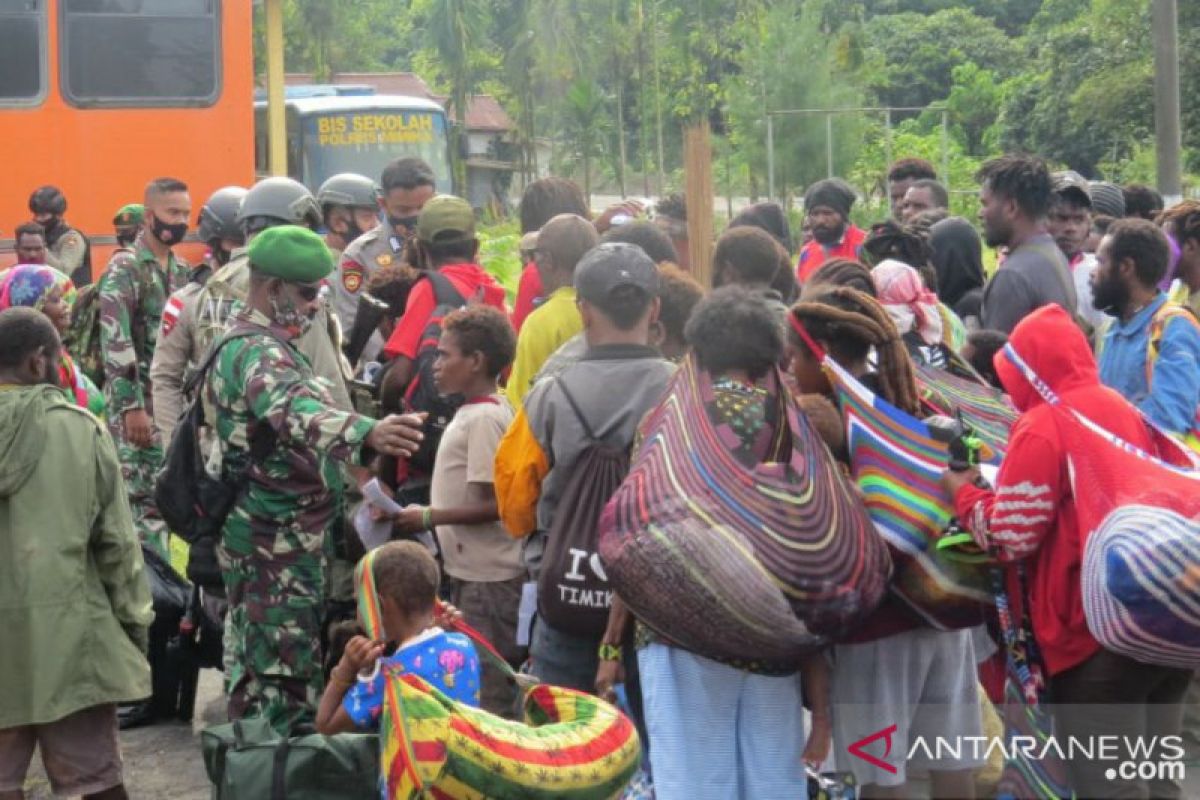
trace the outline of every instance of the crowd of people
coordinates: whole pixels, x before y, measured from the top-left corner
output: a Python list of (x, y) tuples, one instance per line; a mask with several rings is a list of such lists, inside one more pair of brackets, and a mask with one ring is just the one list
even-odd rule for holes
[[(1070, 456), (1043, 387), (1136, 449), (1160, 455), (1170, 440), (1200, 448), (1200, 202), (1164, 207), (1156, 192), (1052, 171), (1036, 156), (1004, 155), (980, 170), (978, 221), (950, 215), (948, 191), (927, 161), (902, 159), (886, 174), (891, 216), (865, 228), (853, 223), (856, 189), (834, 177), (807, 188), (798, 238), (782, 205), (758, 202), (735, 216), (714, 244), (709, 288), (690, 275), (685, 204), (676, 195), (650, 209), (624, 202), (594, 217), (578, 185), (544, 177), (525, 188), (518, 211), (526, 266), (512, 299), (480, 262), (476, 214), (462, 198), (436, 194), (436, 175), (418, 158), (391, 161), (379, 176), (335, 175), (314, 193), (287, 177), (218, 190), (196, 213), (185, 182), (161, 177), (113, 218), (118, 248), (93, 277), (87, 237), (69, 225), (62, 191), (44, 186), (30, 196), (32, 220), (15, 228), (17, 264), (0, 273), (0, 622), (0, 798), (18, 798), (36, 746), (56, 794), (124, 798), (117, 718), (152, 695), (147, 633), (154, 617), (145, 560), (170, 560), (173, 529), (160, 510), (163, 482), (179, 476), (167, 454), (194, 438), (205, 475), (228, 490), (227, 504), (196, 500), (212, 530), (191, 540), (187, 568), (201, 611), (221, 627), (228, 718), (262, 717), (281, 734), (378, 730), (390, 673), (416, 674), (452, 701), (520, 720), (521, 690), (507, 671), (480, 656), (481, 641), (536, 680), (620, 703), (638, 728), (646, 757), (635, 784), (659, 798), (803, 797), (821, 772), (851, 777), (862, 797), (976, 797), (996, 792), (987, 756), (909, 756), (917, 739), (984, 737), (1005, 699), (1006, 638), (991, 606), (967, 627), (936, 627), (891, 590), (786, 664), (754, 652), (719, 660), (679, 644), (687, 634), (648, 624), (607, 577), (599, 540), (603, 509), (644, 447), (642, 421), (667, 406), (706, 416), (732, 463), (754, 476), (792, 463), (797, 424), (811, 425), (833, 486), (850, 485), (857, 474), (836, 372), (915, 420), (931, 415), (920, 377), (932, 369), (1008, 395), (1017, 418), (990, 483), (974, 465), (944, 472), (941, 499), (1012, 587), (1036, 647), (1026, 665), (1054, 706), (1056, 731), (1079, 737), (1200, 735), (1192, 670), (1143, 662), (1103, 648), (1087, 624), (1080, 581), (1087, 536), (1070, 477)], [(1106, 775), (1104, 761), (1069, 759), (1067, 777), (1075, 797), (1180, 797), (1177, 782)], [(356, 616), (356, 567), (370, 550), (386, 639), (370, 639)], [(193, 266), (176, 255), (194, 219), (208, 256)], [(886, 750), (866, 759), (856, 749), (891, 724)], [(985, 269), (983, 244), (999, 252), (999, 268)], [(685, 405), (696, 374), (703, 403)]]

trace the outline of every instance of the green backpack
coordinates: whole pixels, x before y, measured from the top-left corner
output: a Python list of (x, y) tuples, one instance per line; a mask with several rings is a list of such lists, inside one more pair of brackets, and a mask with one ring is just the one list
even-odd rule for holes
[(254, 717), (208, 728), (201, 733), (201, 744), (206, 770), (214, 788), (212, 800), (345, 800), (379, 797), (379, 761), (378, 736), (374, 734), (340, 734), (333, 736), (314, 734), (287, 738), (275, 732), (264, 718)]
[(104, 388), (104, 360), (101, 346), (100, 323), (99, 280), (79, 290), (71, 310), (71, 315), (68, 329), (64, 338), (64, 344), (79, 370), (98, 388)]
[[(111, 261), (109, 266), (96, 282), (78, 290), (71, 312), (70, 320), (64, 343), (78, 369), (101, 390), (105, 384), (104, 355), (102, 346), (101, 325), (100, 287), (111, 266)], [(135, 347), (140, 351), (146, 340), (141, 315), (134, 315), (132, 335)], [(152, 274), (139, 280), (139, 298), (151, 289), (156, 276)]]

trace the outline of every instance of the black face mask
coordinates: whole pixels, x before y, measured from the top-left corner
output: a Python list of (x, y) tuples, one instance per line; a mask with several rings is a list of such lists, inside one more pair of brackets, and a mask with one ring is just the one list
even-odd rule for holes
[(389, 214), (387, 218), (394, 232), (398, 228), (402, 228), (405, 232), (405, 234), (410, 236), (415, 233), (419, 215), (414, 215), (406, 217), (395, 217)]
[(232, 251), (226, 250), (217, 246), (213, 246), (211, 249), (212, 254), (218, 265), (223, 266), (228, 263), (232, 255)]
[(344, 240), (347, 244), (354, 241), (364, 233), (363, 229), (359, 226), (355, 220), (352, 219), (347, 221), (347, 231), (342, 235)]
[(116, 239), (118, 246), (123, 247), (130, 247), (136, 239), (137, 235), (136, 231), (132, 232), (123, 234), (117, 234)]
[(188, 228), (187, 223), (168, 224), (152, 215), (151, 232), (162, 244), (169, 246), (173, 246), (181, 243), (187, 232)]

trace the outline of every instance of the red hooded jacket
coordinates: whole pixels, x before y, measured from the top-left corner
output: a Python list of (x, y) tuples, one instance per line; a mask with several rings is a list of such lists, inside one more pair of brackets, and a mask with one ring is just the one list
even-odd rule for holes
[[(994, 360), (1000, 380), (1021, 414), (1013, 428), (994, 490), (964, 485), (955, 496), (955, 510), (981, 543), (992, 548), (1001, 561), (1027, 561), (1028, 605), (1034, 633), (1050, 676), (1080, 665), (1100, 648), (1086, 627), (1080, 579), (1084, 534), (1079, 527), (1056, 413), (1001, 351)], [(1095, 360), (1080, 329), (1060, 306), (1043, 306), (1020, 322), (1010, 336), (1010, 345), (1069, 408), (1073, 408), (1128, 442), (1153, 453), (1156, 445), (1138, 410), (1114, 391), (1100, 384)]]
[[(409, 295), (404, 313), (386, 344), (384, 350), (385, 356), (390, 359), (402, 355), (412, 360), (416, 359), (422, 335), (437, 305), (431, 283), (427, 280), (420, 280), (414, 286)], [(506, 292), (481, 266), (469, 262), (438, 267), (438, 271), (446, 277), (463, 298), (469, 302), (476, 301), (506, 311)]]

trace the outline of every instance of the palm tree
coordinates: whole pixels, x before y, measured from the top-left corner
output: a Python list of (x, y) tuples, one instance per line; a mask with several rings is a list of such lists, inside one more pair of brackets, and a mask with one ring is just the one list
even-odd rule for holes
[(472, 65), (472, 53), (482, 46), (485, 36), (488, 10), (485, 0), (428, 0), (425, 6), (428, 23), (428, 33), (450, 82), (450, 94), (447, 111), (458, 120), (451, 130), (451, 149), (455, 189), (461, 196), (467, 189), (465, 157), (466, 115), (475, 77)]
[(584, 194), (590, 204), (591, 196), (591, 160), (598, 152), (603, 129), (607, 127), (608, 118), (605, 112), (606, 98), (595, 81), (585, 78), (579, 78), (571, 84), (566, 94), (567, 135), (576, 143), (582, 163), (583, 172)]

